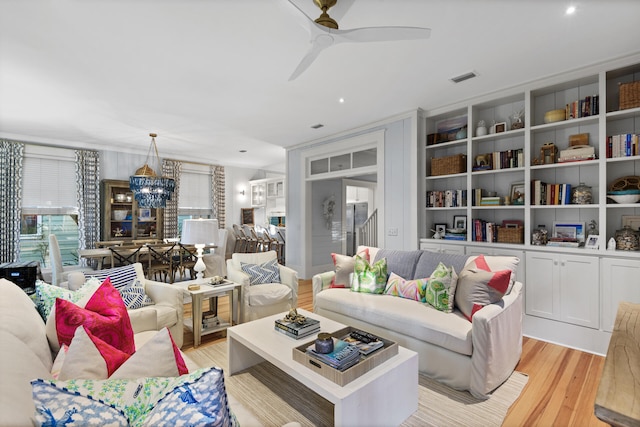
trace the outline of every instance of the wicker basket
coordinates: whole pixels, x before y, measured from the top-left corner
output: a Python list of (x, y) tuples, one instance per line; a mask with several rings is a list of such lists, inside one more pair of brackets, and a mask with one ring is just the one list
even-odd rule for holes
[(619, 85), (619, 110), (640, 107), (640, 81), (637, 81), (629, 83), (624, 83)]
[(431, 158), (431, 176), (435, 176), (451, 174), (460, 173), (466, 172), (467, 161), (466, 160), (466, 155), (460, 154), (439, 158)]
[(524, 243), (524, 228), (522, 227), (513, 228), (507, 227), (498, 227), (497, 242), (504, 243), (516, 243), (520, 244)]

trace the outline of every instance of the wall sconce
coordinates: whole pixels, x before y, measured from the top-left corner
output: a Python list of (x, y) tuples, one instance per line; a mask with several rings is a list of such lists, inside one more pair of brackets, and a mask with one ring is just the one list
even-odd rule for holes
[(244, 189), (239, 192), (240, 194), (240, 195), (244, 196), (245, 194), (245, 190)]

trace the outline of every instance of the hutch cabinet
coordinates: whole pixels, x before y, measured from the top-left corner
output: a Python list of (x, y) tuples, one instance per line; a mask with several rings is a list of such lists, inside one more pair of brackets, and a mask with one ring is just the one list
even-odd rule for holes
[(140, 208), (137, 203), (129, 186), (129, 182), (124, 180), (102, 180), (101, 185), (101, 240), (120, 240), (129, 241), (139, 239), (163, 239), (163, 209), (149, 208)]

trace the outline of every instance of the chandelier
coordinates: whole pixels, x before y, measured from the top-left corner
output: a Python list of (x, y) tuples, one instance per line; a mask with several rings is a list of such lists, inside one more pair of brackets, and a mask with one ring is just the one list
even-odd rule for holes
[(156, 167), (159, 171), (161, 167), (155, 138), (158, 134), (150, 133), (151, 138), (151, 142), (144, 166), (138, 169), (133, 176), (130, 176), (129, 183), (139, 207), (150, 208), (162, 208), (166, 207), (166, 201), (171, 199), (171, 195), (175, 188), (175, 180), (167, 177), (157, 176), (154, 170), (148, 164), (151, 154), (152, 147), (154, 151), (156, 162)]

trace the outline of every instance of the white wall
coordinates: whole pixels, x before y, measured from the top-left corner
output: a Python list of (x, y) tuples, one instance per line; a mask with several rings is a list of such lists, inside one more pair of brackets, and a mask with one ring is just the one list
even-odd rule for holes
[[(384, 205), (378, 209), (382, 211), (384, 236), (379, 236), (379, 245), (392, 249), (418, 249), (417, 218), (417, 125), (418, 116), (416, 111), (383, 122), (311, 144), (296, 147), (287, 151), (287, 240), (286, 251), (287, 265), (297, 270), (300, 277), (308, 279), (315, 273), (332, 268), (332, 264), (327, 264), (331, 251), (336, 252), (333, 242), (329, 242), (320, 227), (324, 227), (323, 223), (315, 220), (314, 217), (319, 199), (330, 191), (331, 186), (325, 187), (318, 183), (311, 184), (306, 182), (302, 162), (307, 150), (316, 149), (320, 146), (341, 141), (378, 130), (384, 130)], [(341, 191), (336, 191), (336, 197), (341, 199)], [(301, 198), (306, 193), (308, 198)]]

